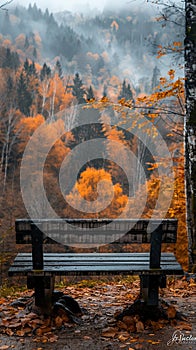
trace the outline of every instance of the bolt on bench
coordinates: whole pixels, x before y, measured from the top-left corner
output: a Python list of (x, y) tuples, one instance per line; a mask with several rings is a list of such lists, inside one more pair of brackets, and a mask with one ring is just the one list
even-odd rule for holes
[[(173, 253), (165, 253), (161, 252), (161, 248), (162, 242), (172, 244), (176, 243), (177, 235), (177, 219), (167, 219), (159, 220), (141, 219), (137, 220), (131, 219), (64, 219), (41, 219), (43, 220), (22, 219), (16, 220), (15, 226), (16, 230), (16, 244), (32, 244), (32, 253), (19, 253), (16, 257), (8, 272), (9, 276), (14, 276), (23, 275), (27, 276), (27, 284), (28, 288), (35, 288), (35, 305), (43, 309), (47, 309), (51, 307), (55, 276), (84, 275), (139, 275), (140, 279), (141, 299), (148, 305), (158, 305), (159, 293), (159, 287), (163, 288), (166, 287), (166, 275), (183, 275), (183, 269), (177, 261)], [(111, 247), (115, 246), (115, 251), (121, 251), (121, 247), (127, 244), (140, 243), (148, 243), (150, 246), (150, 252), (136, 253), (126, 253), (122, 252), (108, 253), (43, 253), (43, 243), (50, 244), (60, 242), (65, 245), (80, 246), (88, 242), (89, 246), (110, 243)]]

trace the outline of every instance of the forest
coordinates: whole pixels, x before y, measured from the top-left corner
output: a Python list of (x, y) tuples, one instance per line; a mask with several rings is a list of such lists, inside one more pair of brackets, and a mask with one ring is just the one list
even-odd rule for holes
[[(149, 349), (155, 345), (165, 350), (169, 343), (175, 343), (171, 331), (179, 332), (181, 337), (195, 330), (193, 299), (195, 295), (195, 274), (189, 274), (191, 255), (190, 236), (187, 232), (187, 171), (189, 166), (187, 162), (186, 119), (188, 104), (187, 82), (184, 72), (185, 65), (184, 40), (186, 33), (184, 8), (172, 3), (151, 7), (141, 6), (134, 2), (118, 8), (108, 6), (101, 10), (51, 12), (49, 8), (43, 10), (35, 3), (24, 7), (7, 0), (0, 8), (0, 185), (2, 190), (0, 200), (0, 264), (1, 272), (0, 315), (0, 349), (15, 348), (19, 350), (27, 345), (27, 349), (45, 348), (45, 343), (58, 343), (60, 350), (66, 343), (68, 348), (95, 349), (95, 337), (99, 349)], [(137, 219), (178, 219), (177, 244), (162, 243), (164, 254), (173, 253), (185, 272), (184, 278), (168, 277), (166, 288), (160, 292), (160, 315), (140, 314), (135, 296), (141, 292), (140, 279), (134, 276), (102, 277), (84, 280), (58, 277), (56, 281), (59, 291), (55, 295), (75, 302), (68, 294), (80, 301), (83, 307), (76, 316), (67, 305), (59, 311), (57, 302), (49, 318), (34, 311), (33, 294), (26, 290), (22, 291), (25, 278), (8, 278), (8, 270), (17, 252), (26, 252), (26, 248), (15, 243), (15, 220), (19, 218), (56, 219), (57, 218), (80, 219)], [(80, 253), (80, 246), (62, 246), (55, 244), (49, 248), (46, 244), (45, 251)], [(147, 244), (122, 247), (122, 252), (147, 253)], [(112, 251), (112, 244), (86, 248), (86, 252), (108, 253)], [(126, 313), (131, 300), (135, 306), (134, 315)], [(125, 316), (119, 319), (121, 306), (125, 307)], [(35, 283), (30, 280), (28, 287)], [(165, 283), (160, 277), (160, 285)], [(8, 339), (13, 336), (13, 343)], [(144, 278), (141, 283), (147, 283)]]
[[(12, 225), (15, 217), (26, 215), (20, 192), (20, 168), (25, 147), (37, 128), (44, 124), (44, 134), (39, 136), (49, 145), (56, 136), (56, 140), (47, 156), (44, 168), (44, 185), (52, 207), (63, 217), (82, 217), (86, 215), (74, 209), (74, 203), (78, 203), (80, 195), (87, 201), (94, 201), (97, 195), (96, 188), (100, 180), (113, 181), (114, 198), (107, 210), (99, 211), (94, 216), (103, 217), (134, 216), (135, 197), (142, 198), (143, 191), (147, 188), (147, 201), (143, 211), (143, 217), (150, 217), (155, 210), (157, 215), (164, 211), (167, 199), (155, 209), (161, 186), (161, 181), (157, 171), (157, 164), (168, 164), (169, 159), (154, 159), (151, 142), (154, 137), (158, 153), (158, 141), (154, 127), (158, 130), (174, 160), (175, 192), (167, 213), (166, 217), (178, 217), (180, 225), (180, 242), (177, 246), (177, 254), (186, 267), (187, 261), (187, 241), (184, 221), (185, 215), (182, 135), (183, 131), (184, 97), (183, 76), (181, 67), (183, 63), (182, 50), (183, 28), (173, 30), (175, 25), (172, 21), (160, 31), (161, 21), (149, 12), (143, 12), (141, 8), (134, 8), (128, 16), (125, 8), (119, 13), (107, 10), (87, 15), (65, 11), (54, 15), (47, 10), (43, 12), (34, 4), (26, 8), (18, 6), (1, 13), (0, 31), (1, 117), (1, 136), (0, 140), (2, 197), (1, 204), (2, 229), (4, 230), (8, 222)], [(106, 150), (106, 155), (104, 160), (97, 156), (92, 160), (88, 160), (78, 169), (80, 154), (74, 160), (67, 159), (65, 182), (70, 183), (63, 198), (58, 182), (59, 169), (64, 159), (81, 143), (95, 138), (104, 139), (103, 146)], [(70, 182), (72, 177), (69, 168), (70, 162), (75, 162), (76, 182)], [(168, 193), (172, 191), (170, 180), (164, 172), (163, 174)], [(142, 136), (151, 150), (137, 136), (136, 127), (144, 131)], [(103, 191), (106, 198), (111, 194), (106, 181)], [(126, 151), (116, 148), (113, 142), (119, 142)], [(36, 170), (31, 168), (28, 178), (34, 177)], [(127, 178), (126, 171), (128, 162), (132, 167)], [(130, 150), (136, 156), (134, 160), (129, 158)], [(40, 153), (40, 140), (35, 147)], [(42, 204), (38, 204), (37, 213), (41, 210)], [(171, 50), (172, 54), (166, 54), (166, 50)], [(31, 155), (34, 160), (36, 150)], [(104, 108), (108, 110), (105, 117)], [(145, 120), (150, 124), (145, 126)], [(164, 58), (164, 65), (160, 62)], [(128, 115), (125, 119), (123, 113)], [(37, 187), (35, 180), (33, 186)]]

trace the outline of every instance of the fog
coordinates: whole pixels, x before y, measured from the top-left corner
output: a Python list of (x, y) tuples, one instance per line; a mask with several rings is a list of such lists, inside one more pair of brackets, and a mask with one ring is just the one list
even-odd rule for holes
[(68, 10), (68, 11), (72, 11), (76, 12), (77, 11), (88, 12), (88, 10), (97, 9), (101, 11), (105, 8), (121, 8), (125, 6), (131, 8), (133, 5), (134, 7), (138, 6), (147, 7), (145, 8), (149, 9), (149, 7), (154, 8), (154, 6), (152, 6), (148, 3), (149, 4), (146, 4), (147, 0), (120, 0), (122, 1), (116, 0), (98, 0), (100, 1), (94, 0), (60, 0), (56, 1), (50, 0), (28, 1), (24, 0), (14, 0), (13, 4), (15, 5), (19, 4), (25, 6), (26, 8), (30, 2), (33, 5), (35, 2), (37, 6), (43, 10), (47, 8), (52, 12), (56, 12)]

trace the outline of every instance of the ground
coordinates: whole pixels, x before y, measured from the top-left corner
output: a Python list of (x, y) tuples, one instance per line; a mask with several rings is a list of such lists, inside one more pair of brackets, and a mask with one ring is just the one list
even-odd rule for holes
[[(83, 315), (75, 318), (76, 323), (70, 322), (70, 320), (61, 314), (55, 316), (52, 322), (49, 318), (45, 319), (41, 316), (38, 316), (29, 309), (32, 301), (32, 291), (25, 291), (16, 297), (10, 296), (5, 298), (1, 298), (0, 313), (1, 318), (0, 329), (0, 350), (12, 349), (21, 350), (40, 350), (44, 349), (67, 350), (73, 350), (77, 349), (84, 350), (112, 350), (123, 349), (127, 350), (138, 349), (158, 349), (163, 350), (168, 348), (169, 340), (172, 350), (187, 349), (196, 349), (196, 314), (195, 308), (196, 302), (196, 284), (194, 278), (184, 278), (182, 279), (171, 279), (168, 281), (167, 288), (161, 291), (160, 296), (161, 304), (165, 305), (165, 309), (169, 319), (147, 320), (143, 320), (137, 315), (126, 317), (122, 321), (117, 321), (116, 316), (125, 309), (128, 305), (132, 304), (139, 291), (139, 280), (133, 280), (118, 279), (103, 282), (98, 280), (82, 281), (64, 286), (57, 287), (66, 294), (71, 295), (76, 299), (83, 310)], [(191, 339), (188, 344), (178, 338), (183, 335), (185, 337), (194, 337), (195, 340)], [(174, 331), (177, 336), (174, 341)]]

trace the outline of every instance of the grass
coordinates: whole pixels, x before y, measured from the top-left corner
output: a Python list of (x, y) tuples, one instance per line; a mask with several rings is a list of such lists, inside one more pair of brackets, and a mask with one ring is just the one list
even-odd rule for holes
[(21, 293), (27, 290), (26, 286), (12, 286), (8, 285), (6, 282), (4, 283), (0, 286), (0, 298), (17, 297), (19, 297)]
[(71, 286), (79, 288), (93, 288), (99, 284), (100, 285), (113, 284), (117, 283), (128, 284), (132, 285), (131, 284), (139, 279), (139, 277), (137, 276), (123, 276), (119, 275), (121, 276), (106, 276), (94, 277), (90, 277), (87, 279), (82, 279), (78, 280), (78, 277), (69, 278), (65, 278), (59, 282), (58, 282), (54, 285), (58, 288), (63, 288), (67, 286)]

